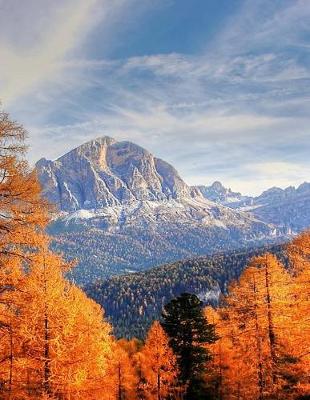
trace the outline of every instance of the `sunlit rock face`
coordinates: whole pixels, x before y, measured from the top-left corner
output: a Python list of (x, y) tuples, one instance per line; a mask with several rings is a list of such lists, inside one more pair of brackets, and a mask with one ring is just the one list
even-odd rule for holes
[[(155, 157), (146, 150), (130, 142), (118, 142), (108, 137), (103, 137), (81, 145), (54, 161), (41, 159), (36, 165), (44, 196), (58, 207), (58, 213), (50, 226), (50, 232), (55, 236), (55, 247), (70, 257), (79, 259), (79, 264), (73, 273), (76, 280), (84, 283), (103, 276), (108, 276), (130, 270), (141, 270), (163, 263), (196, 256), (243, 247), (272, 240), (279, 235), (275, 227), (260, 221), (256, 217), (205, 198), (199, 188), (188, 186), (170, 164)], [(214, 190), (223, 191), (222, 187), (216, 184)]]
[(54, 161), (50, 161), (43, 159), (37, 162), (36, 167), (46, 197), (58, 205), (59, 209), (63, 211), (75, 211), (81, 209), (96, 209), (109, 206), (128, 204), (134, 201), (157, 201), (182, 198), (183, 197), (191, 197), (193, 191), (184, 182), (173, 167), (162, 160), (156, 158), (146, 150), (130, 142), (116, 142), (113, 138), (104, 137), (84, 144)]
[(141, 224), (158, 224), (162, 222), (183, 222), (211, 226), (226, 230), (232, 227), (246, 229), (250, 232), (254, 225), (265, 232), (269, 229), (261, 223), (246, 215), (230, 209), (205, 198), (198, 188), (189, 187), (181, 178), (176, 170), (168, 163), (155, 157), (146, 150), (130, 142), (118, 142), (109, 137), (103, 137), (86, 143), (76, 148), (54, 161), (41, 159), (36, 165), (44, 196), (50, 201), (58, 206), (59, 211), (63, 212), (62, 216), (66, 221), (79, 220), (104, 220), (108, 225)]

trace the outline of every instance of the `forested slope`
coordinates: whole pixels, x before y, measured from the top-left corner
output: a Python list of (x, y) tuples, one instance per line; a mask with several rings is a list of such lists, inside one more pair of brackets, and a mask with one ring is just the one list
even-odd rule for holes
[[(237, 232), (196, 225), (185, 225), (169, 221), (151, 228), (147, 226), (125, 226), (120, 229), (101, 230), (100, 228), (72, 224), (67, 231), (57, 231), (53, 223), (48, 230), (54, 236), (53, 249), (64, 254), (67, 260), (77, 259), (78, 264), (70, 273), (70, 278), (80, 285), (90, 284), (98, 279), (107, 278), (116, 275), (142, 271), (150, 268), (184, 259), (190, 259), (211, 254), (243, 248), (247, 246), (250, 248), (268, 243), (265, 237), (261, 240), (243, 240)], [(274, 236), (273, 241), (280, 240)]]
[(53, 161), (42, 159), (36, 163), (36, 171), (42, 187), (42, 195), (51, 203), (57, 207), (48, 231), (53, 237), (53, 249), (64, 254), (66, 260), (77, 259), (77, 267), (73, 269), (70, 276), (71, 280), (81, 285), (92, 284), (95, 280), (130, 272), (136, 272), (179, 260), (214, 254), (218, 252), (282, 242), (287, 238), (286, 234), (275, 226), (261, 221), (243, 212), (229, 208), (204, 198), (200, 191), (187, 185), (172, 165), (155, 157), (146, 150), (133, 143), (116, 141), (108, 137), (101, 137), (81, 145)]
[(206, 304), (216, 302), (221, 292), (225, 292), (229, 282), (238, 277), (253, 256), (261, 254), (267, 250), (273, 253), (281, 253), (281, 246), (263, 247), (256, 249), (248, 249), (217, 254), (212, 256), (206, 256), (168, 264), (143, 272), (122, 275), (106, 280), (98, 280), (95, 284), (85, 287), (86, 293), (103, 306), (114, 327), (115, 334), (119, 337), (143, 337), (152, 320), (159, 318), (163, 307), (166, 303), (183, 292), (196, 293)]

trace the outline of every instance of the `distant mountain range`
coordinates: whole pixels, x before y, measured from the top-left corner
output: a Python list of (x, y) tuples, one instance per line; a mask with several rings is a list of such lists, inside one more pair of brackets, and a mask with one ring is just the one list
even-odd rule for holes
[(216, 181), (210, 186), (205, 186), (201, 185), (197, 186), (193, 186), (192, 188), (198, 189), (205, 198), (217, 203), (233, 208), (233, 205), (238, 204), (238, 205), (245, 204), (253, 198), (245, 196), (238, 192), (234, 192), (229, 188), (225, 188), (220, 181)]
[[(263, 199), (246, 197), (226, 189), (218, 181), (210, 187), (191, 187), (186, 184), (172, 166), (164, 161), (155, 157), (146, 150), (130, 142), (118, 142), (108, 137), (103, 137), (84, 144), (54, 161), (42, 159), (37, 162), (36, 167), (45, 197), (57, 206), (59, 211), (49, 229), (55, 238), (54, 246), (70, 258), (78, 258), (79, 263), (72, 276), (78, 283), (86, 284), (98, 278), (122, 273), (142, 270), (168, 262), (237, 248), (258, 246), (262, 244), (286, 239), (286, 233), (292, 229), (297, 230), (302, 229), (302, 221), (309, 221), (309, 205), (302, 205), (302, 201), (295, 201), (297, 195), (292, 194), (287, 204), (291, 211), (289, 221), (284, 221), (283, 200), (279, 193), (274, 193), (274, 198), (268, 202), (268, 196), (263, 194)], [(307, 194), (304, 190), (304, 203), (307, 203)], [(295, 193), (303, 192), (299, 187)], [(277, 203), (279, 208), (277, 217)]]
[(261, 195), (256, 197), (244, 196), (239, 193), (233, 192), (229, 189), (225, 188), (220, 182), (215, 182), (210, 186), (202, 186), (192, 187), (200, 190), (204, 197), (217, 203), (242, 212), (246, 212), (258, 219), (267, 223), (270, 223), (280, 228), (288, 233), (294, 233), (299, 232), (310, 227), (310, 183), (305, 182), (296, 188), (291, 186), (285, 189), (274, 187), (264, 191)]

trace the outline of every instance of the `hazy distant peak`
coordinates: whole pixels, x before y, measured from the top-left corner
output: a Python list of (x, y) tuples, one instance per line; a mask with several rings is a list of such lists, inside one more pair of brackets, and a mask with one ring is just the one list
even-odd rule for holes
[(310, 183), (306, 182), (305, 182), (300, 185), (299, 186), (296, 190), (301, 193), (302, 192), (310, 192)]
[(215, 181), (212, 185), (208, 186), (201, 185), (197, 187), (205, 198), (218, 203), (225, 205), (232, 203), (238, 202), (244, 198), (239, 192), (234, 192), (229, 188), (225, 188), (221, 182), (219, 181)]
[(210, 187), (214, 189), (215, 190), (221, 191), (225, 191), (227, 190), (220, 181), (214, 181), (212, 185)]

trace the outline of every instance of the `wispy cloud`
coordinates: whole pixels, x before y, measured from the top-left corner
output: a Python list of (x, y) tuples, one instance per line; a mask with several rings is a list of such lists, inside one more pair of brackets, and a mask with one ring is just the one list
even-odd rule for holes
[(2, 19), (0, 16), (2, 39), (0, 43), (0, 53), (1, 57), (0, 70), (1, 97), (4, 103), (9, 105), (23, 96), (35, 91), (39, 86), (58, 80), (66, 64), (66, 59), (74, 49), (80, 46), (85, 36), (98, 22), (102, 22), (112, 7), (119, 7), (122, 2), (113, 0), (106, 1), (90, 0), (74, 0), (55, 1), (47, 0), (43, 2), (36, 0), (24, 2), (14, 0), (2, 6)]
[[(209, 183), (214, 179), (219, 179), (241, 191), (262, 191), (268, 185), (299, 183), (309, 173), (309, 107), (310, 59), (309, 55), (310, 23), (310, 3), (306, 0), (288, 1), (246, 0), (237, 15), (227, 19), (224, 29), (218, 31), (212, 40), (206, 43), (201, 53), (183, 54), (173, 51), (163, 54), (139, 54), (123, 58), (111, 59), (104, 50), (90, 52), (89, 47), (96, 48), (97, 42), (91, 43), (91, 34), (100, 26), (107, 24), (104, 34), (105, 49), (115, 45), (110, 15), (123, 12), (121, 22), (125, 26), (128, 20), (133, 27), (135, 11), (140, 6), (136, 0), (110, 1), (99, 0), (81, 1), (67, 0), (59, 12), (59, 2), (49, 2), (51, 21), (36, 40), (22, 46), (16, 39), (16, 28), (13, 39), (0, 42), (0, 52), (7, 55), (7, 63), (0, 66), (4, 99), (10, 101), (12, 111), (30, 131), (31, 160), (35, 161), (39, 156), (56, 157), (72, 147), (96, 136), (107, 135), (136, 142), (173, 163), (189, 183)], [(299, 165), (296, 169), (279, 168), (277, 174), (268, 173), (268, 168), (284, 165)], [(34, 28), (30, 31), (35, 36), (42, 29)], [(32, 0), (33, 10), (37, 2)], [(129, 8), (129, 3), (138, 6)]]
[(291, 186), (297, 186), (296, 183), (300, 184), (306, 181), (309, 181), (310, 171), (310, 166), (306, 166), (302, 163), (294, 163), (282, 161), (271, 161), (269, 162), (245, 165), (245, 172), (247, 172), (251, 175), (255, 175), (255, 180), (248, 180), (246, 177), (244, 184), (246, 185), (248, 193), (257, 193), (257, 185), (261, 186), (262, 184), (266, 189), (274, 186), (285, 188)]

